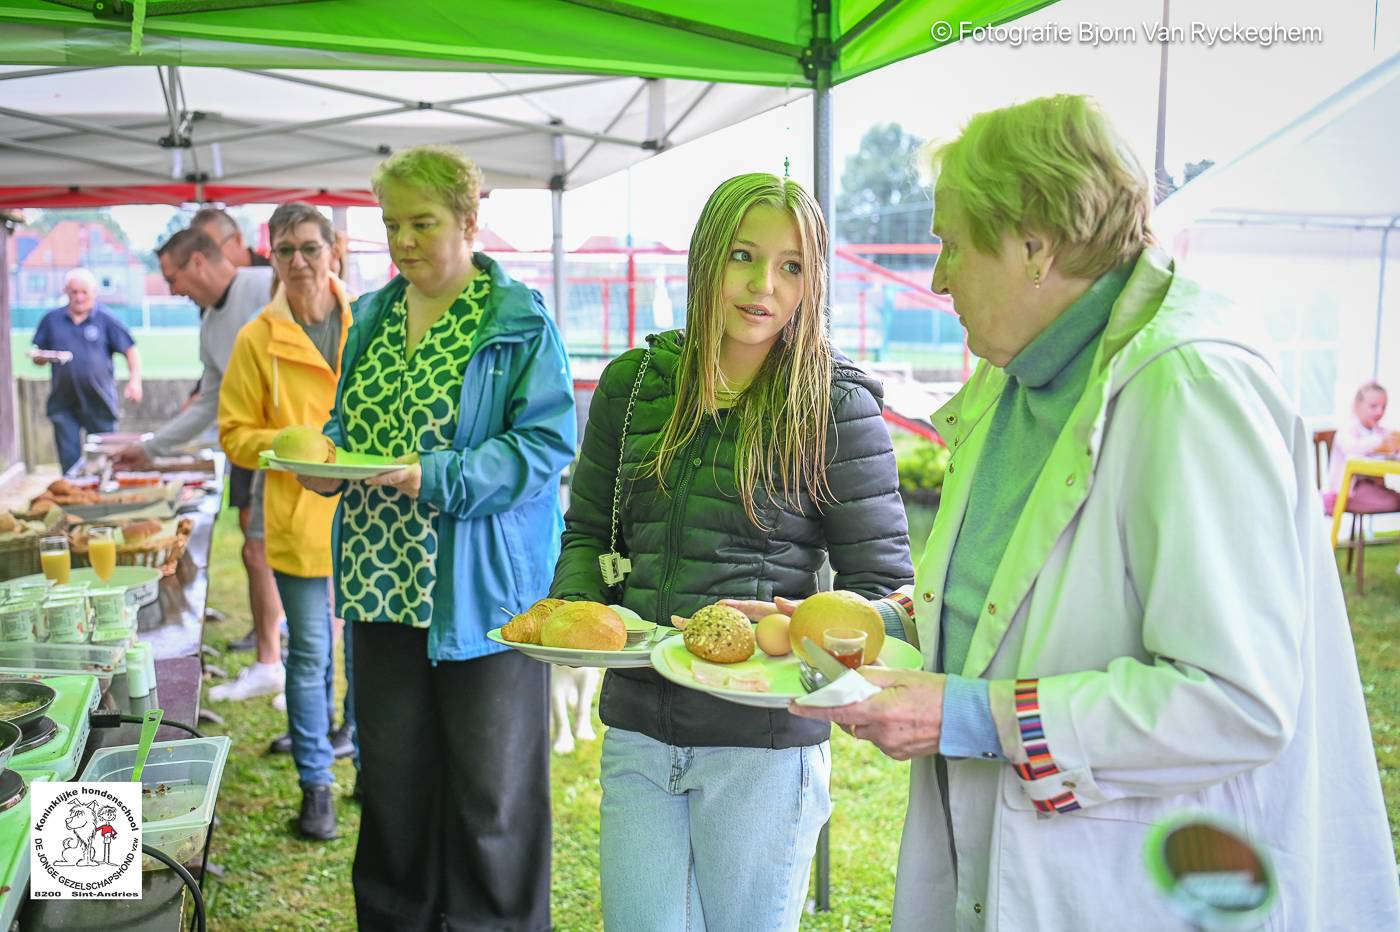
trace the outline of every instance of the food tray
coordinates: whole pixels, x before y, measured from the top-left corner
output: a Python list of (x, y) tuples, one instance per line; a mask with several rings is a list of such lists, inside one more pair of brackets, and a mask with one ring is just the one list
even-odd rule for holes
[[(135, 544), (119, 543), (116, 549), (116, 559), (118, 566), (147, 567), (158, 570), (163, 576), (173, 573), (184, 551), (193, 528), (193, 520), (186, 519), (163, 519), (161, 531)], [(87, 553), (87, 534), (80, 530), (70, 532), (70, 549), (73, 567), (89, 567), (90, 563)]]
[[(200, 857), (212, 821), (222, 776), (231, 744), (227, 736), (152, 743), (142, 775), (142, 842), (168, 854), (177, 863), (185, 864)], [(135, 744), (96, 750), (80, 778), (80, 782), (131, 782), (138, 748)], [(165, 864), (143, 855), (143, 870), (164, 870)]]
[[(87, 583), (93, 587), (119, 586), (128, 589), (128, 598), (136, 605), (143, 606), (156, 601), (159, 596), (159, 584), (162, 574), (160, 568), (140, 566), (124, 566), (119, 564), (115, 569), (112, 578), (107, 581), (100, 580), (90, 567), (74, 568), (70, 574), (70, 583)], [(25, 581), (43, 579), (41, 573), (9, 580), (9, 584)]]
[(109, 498), (122, 497), (120, 501), (106, 500), (90, 504), (65, 504), (59, 505), (66, 513), (85, 520), (90, 520), (128, 513), (149, 508), (164, 501), (169, 507), (169, 517), (174, 515), (174, 504), (183, 487), (180, 483), (167, 483), (161, 486), (122, 490), (112, 493), (103, 493)]
[(105, 690), (114, 675), (124, 672), (126, 645), (121, 643), (105, 644), (80, 643), (72, 644), (45, 642), (11, 641), (0, 643), (0, 675), (53, 676), (83, 674), (98, 677)]

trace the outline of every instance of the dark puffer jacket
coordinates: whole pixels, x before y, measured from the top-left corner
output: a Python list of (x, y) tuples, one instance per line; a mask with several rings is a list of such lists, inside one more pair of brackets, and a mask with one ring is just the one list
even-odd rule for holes
[[(591, 405), (551, 594), (558, 598), (621, 603), (646, 618), (668, 625), (672, 614), (686, 616), (721, 598), (772, 600), (774, 596), (804, 597), (817, 592), (817, 573), (827, 553), (835, 573), (834, 586), (875, 599), (913, 581), (905, 511), (899, 496), (896, 465), (889, 434), (881, 416), (883, 394), (879, 383), (841, 359), (834, 368), (827, 476), (835, 501), (819, 508), (805, 495), (793, 506), (756, 490), (755, 507), (768, 532), (750, 522), (739, 498), (734, 469), (737, 418), (722, 412), (717, 420), (704, 425), (671, 466), (665, 494), (654, 478), (639, 475), (643, 461), (660, 436), (674, 403), (673, 387), (683, 333), (674, 331), (648, 337), (653, 353), (639, 390), (625, 444), (618, 550), (632, 559), (633, 571), (618, 588), (604, 586), (597, 557), (607, 552), (619, 440), (628, 399), (644, 354), (641, 349), (628, 350), (605, 369)], [(816, 744), (827, 738), (829, 726), (778, 711), (736, 705), (665, 681), (650, 668), (608, 671), (599, 709), (605, 723), (679, 746), (736, 746), (782, 748)]]

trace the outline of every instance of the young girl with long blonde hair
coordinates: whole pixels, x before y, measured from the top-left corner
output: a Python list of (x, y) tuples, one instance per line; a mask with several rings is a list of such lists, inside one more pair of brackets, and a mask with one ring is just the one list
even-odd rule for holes
[[(689, 252), (687, 329), (648, 336), (646, 347), (625, 352), (605, 369), (591, 405), (551, 596), (617, 603), (664, 625), (721, 599), (760, 600), (811, 595), (826, 559), (835, 573), (835, 586), (877, 599), (912, 581), (907, 528), (879, 385), (832, 350), (827, 334), (827, 231), (815, 201), (790, 179), (755, 173), (729, 178), (712, 193), (695, 227)], [(605, 925), (616, 929), (796, 929), (817, 837), (830, 812), (828, 727), (776, 710), (749, 708), (668, 683), (650, 669), (609, 670), (600, 699), (605, 735), (602, 761), (601, 868)]]

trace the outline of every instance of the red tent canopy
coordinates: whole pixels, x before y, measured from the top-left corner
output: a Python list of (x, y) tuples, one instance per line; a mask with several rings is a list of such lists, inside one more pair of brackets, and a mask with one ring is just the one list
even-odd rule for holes
[(262, 186), (233, 186), (210, 184), (173, 183), (158, 185), (88, 186), (0, 186), (0, 208), (78, 208), (149, 204), (177, 206), (205, 202), (220, 202), (227, 205), (258, 203), (283, 203), (294, 199), (318, 205), (337, 207), (352, 206), (378, 206), (370, 190), (344, 189), (278, 188)]

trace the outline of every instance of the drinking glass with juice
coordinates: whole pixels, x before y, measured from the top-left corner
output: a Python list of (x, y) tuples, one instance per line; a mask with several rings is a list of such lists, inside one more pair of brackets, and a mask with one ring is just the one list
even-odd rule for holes
[(851, 669), (857, 669), (862, 665), (867, 636), (865, 630), (834, 628), (823, 633), (823, 646), (829, 654), (841, 664)]
[(43, 574), (58, 585), (68, 584), (71, 570), (71, 558), (67, 536), (44, 537), (40, 543), (40, 555)]
[(116, 564), (116, 545), (112, 527), (93, 527), (89, 532), (88, 551), (89, 560), (94, 571), (103, 582), (111, 580)]

